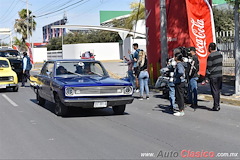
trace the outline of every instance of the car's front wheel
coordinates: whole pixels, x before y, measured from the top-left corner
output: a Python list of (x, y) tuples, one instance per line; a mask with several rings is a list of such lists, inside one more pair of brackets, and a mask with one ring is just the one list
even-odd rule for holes
[(37, 103), (42, 106), (44, 106), (44, 105), (46, 101), (46, 100), (39, 95), (38, 91), (37, 90), (36, 95)]
[(66, 116), (68, 112), (68, 107), (63, 104), (60, 99), (58, 95), (55, 95), (55, 104), (56, 102), (55, 106), (55, 110), (54, 110), (56, 115), (59, 116)]
[(126, 106), (127, 105), (120, 105), (118, 106), (112, 106), (112, 107), (114, 114), (119, 115), (125, 114), (124, 113)]

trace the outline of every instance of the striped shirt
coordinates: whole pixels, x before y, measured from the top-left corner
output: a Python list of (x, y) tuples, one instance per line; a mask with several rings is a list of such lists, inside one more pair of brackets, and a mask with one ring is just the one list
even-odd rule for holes
[(222, 65), (223, 57), (221, 53), (217, 51), (214, 52), (213, 52), (208, 56), (207, 63), (207, 76), (210, 78), (218, 77), (222, 77)]

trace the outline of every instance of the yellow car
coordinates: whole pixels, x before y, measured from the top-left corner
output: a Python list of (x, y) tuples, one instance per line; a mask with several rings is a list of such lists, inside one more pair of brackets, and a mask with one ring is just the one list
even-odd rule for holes
[(0, 89), (12, 88), (13, 91), (16, 92), (18, 91), (18, 81), (17, 74), (12, 70), (9, 60), (5, 58), (1, 57), (0, 58)]

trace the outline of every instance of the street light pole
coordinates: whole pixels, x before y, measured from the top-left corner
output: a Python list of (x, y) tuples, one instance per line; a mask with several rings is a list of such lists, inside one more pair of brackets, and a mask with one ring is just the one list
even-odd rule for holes
[(167, 20), (166, 11), (166, 0), (160, 0), (160, 33), (161, 39), (160, 37), (161, 43), (161, 68), (165, 67), (166, 65), (166, 59), (168, 58), (168, 54), (167, 37), (167, 22), (166, 18)]
[(234, 43), (235, 65), (235, 93), (236, 95), (240, 95), (240, 60), (239, 43), (239, 11), (238, 13), (239, 7), (239, 1), (237, 0), (235, 0), (235, 9), (234, 13), (235, 23), (235, 32)]

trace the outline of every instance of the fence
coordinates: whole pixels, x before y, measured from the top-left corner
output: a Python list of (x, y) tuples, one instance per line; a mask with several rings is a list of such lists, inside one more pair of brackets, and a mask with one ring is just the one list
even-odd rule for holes
[(63, 59), (62, 50), (55, 50), (51, 51), (47, 51), (47, 59), (50, 60)]
[(223, 66), (226, 67), (233, 67), (235, 66), (235, 62), (234, 47), (234, 31), (221, 31), (223, 32), (218, 32), (216, 33), (216, 37), (217, 45), (221, 52), (223, 56)]

